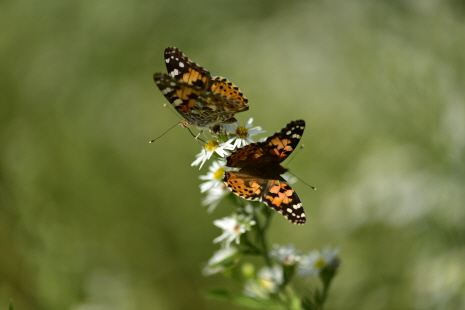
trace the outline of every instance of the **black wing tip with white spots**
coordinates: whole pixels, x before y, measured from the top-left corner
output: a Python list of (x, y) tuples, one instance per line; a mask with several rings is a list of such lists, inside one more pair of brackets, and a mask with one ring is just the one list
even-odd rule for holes
[(165, 55), (178, 54), (183, 54), (181, 50), (179, 48), (172, 46), (168, 46), (167, 48), (166, 46), (164, 53)]
[(269, 188), (265, 191), (260, 200), (266, 204), (269, 207), (275, 210), (281, 214), (289, 221), (294, 224), (299, 225), (303, 225), (306, 221), (306, 217), (304, 209), (302, 204), (297, 194), (290, 186), (287, 182), (283, 182), (276, 180), (274, 180)]
[(285, 126), (282, 130), (281, 133), (283, 133), (287, 135), (295, 135), (295, 139), (296, 138), (300, 139), (302, 136), (306, 125), (304, 120), (294, 120), (296, 121), (292, 121)]
[(302, 203), (300, 201), (294, 205), (290, 206), (287, 206), (285, 210), (282, 210), (282, 212), (279, 211), (287, 220), (296, 225), (302, 225), (306, 223), (306, 216), (303, 209)]

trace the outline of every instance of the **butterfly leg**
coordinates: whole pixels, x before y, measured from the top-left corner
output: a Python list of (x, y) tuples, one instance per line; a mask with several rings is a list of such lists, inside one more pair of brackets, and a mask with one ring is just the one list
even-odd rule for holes
[(204, 133), (203, 132), (203, 130), (202, 130), (196, 135), (194, 135), (190, 129), (191, 128), (187, 128), (188, 130), (195, 139), (196, 140), (198, 141), (199, 140), (203, 142), (203, 143), (207, 143), (205, 141), (199, 138), (200, 134)]

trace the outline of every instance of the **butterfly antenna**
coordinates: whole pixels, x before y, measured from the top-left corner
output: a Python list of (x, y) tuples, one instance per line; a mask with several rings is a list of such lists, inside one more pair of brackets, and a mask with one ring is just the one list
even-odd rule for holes
[(292, 153), (291, 157), (287, 163), (286, 162), (286, 166), (288, 166), (290, 162), (294, 159), (295, 155), (302, 149), (306, 146), (303, 144), (301, 144), (299, 148), (294, 152)]
[[(297, 153), (305, 147), (304, 143), (303, 145), (302, 143), (299, 148), (290, 156), (292, 156), (289, 161), (288, 161), (286, 165), (290, 165), (289, 164), (294, 158)], [(314, 190), (316, 190), (316, 187), (312, 186), (305, 182), (304, 181), (294, 174), (292, 172), (288, 171), (291, 174), (299, 180), (299, 181), (308, 186)]]
[(299, 180), (299, 181), (308, 186), (314, 190), (316, 190), (316, 187), (312, 186), (305, 182), (293, 173), (289, 171), (286, 171), (291, 174)]
[(176, 126), (180, 124), (181, 123), (177, 123), (171, 127), (166, 131), (162, 134), (156, 138), (150, 141), (149, 142), (149, 143), (153, 143), (154, 141), (158, 139), (164, 135), (169, 131), (175, 127)]

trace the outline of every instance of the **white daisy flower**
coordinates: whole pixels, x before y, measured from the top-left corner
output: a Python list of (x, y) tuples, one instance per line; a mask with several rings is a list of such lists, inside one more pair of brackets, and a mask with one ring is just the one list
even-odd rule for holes
[(340, 263), (339, 253), (339, 249), (337, 248), (333, 248), (328, 246), (323, 248), (322, 252), (322, 256), (325, 262), (325, 268), (329, 268), (335, 270), (339, 267)]
[(274, 250), (270, 252), (269, 256), (276, 259), (284, 265), (290, 266), (295, 264), (299, 262), (301, 258), (301, 252), (295, 249), (294, 245), (291, 244), (286, 246), (281, 246), (276, 244), (273, 246)]
[(328, 270), (336, 270), (339, 266), (340, 262), (339, 255), (339, 249), (328, 247), (324, 247), (321, 253), (319, 251), (315, 250), (311, 252), (307, 255), (303, 255), (301, 259), (300, 266), (298, 273), (302, 276), (317, 276), (321, 273), (323, 269)]
[(206, 182), (200, 184), (201, 193), (203, 193), (212, 188), (215, 187), (224, 185), (223, 180), (224, 173), (225, 169), (225, 162), (222, 160), (218, 160), (213, 162), (211, 166), (209, 168), (209, 172), (205, 175), (201, 175), (199, 178), (202, 180), (206, 180)]
[(276, 292), (278, 287), (278, 286), (282, 284), (284, 280), (282, 267), (278, 265), (275, 265), (270, 268), (271, 267), (266, 267), (262, 268), (258, 274), (258, 280), (262, 282), (262, 286), (266, 287), (269, 292)]
[(324, 267), (325, 263), (324, 259), (318, 250), (314, 250), (309, 253), (310, 254), (304, 255), (302, 257), (300, 263), (298, 274), (302, 276), (318, 276)]
[(269, 291), (261, 285), (260, 284), (256, 279), (253, 279), (246, 281), (244, 287), (244, 295), (251, 297), (256, 299), (265, 300), (269, 298)]
[(213, 139), (206, 143), (204, 147), (200, 153), (196, 155), (196, 160), (190, 165), (192, 166), (196, 166), (200, 164), (199, 170), (207, 160), (210, 159), (213, 154), (216, 153), (221, 157), (226, 157), (224, 156), (230, 155), (229, 154), (228, 150), (232, 150), (232, 146), (228, 144), (224, 143), (220, 144), (215, 140)]
[(238, 245), (240, 241), (240, 236), (247, 231), (251, 229), (251, 226), (255, 225), (255, 221), (251, 220), (252, 216), (247, 216), (234, 214), (232, 217), (226, 217), (222, 219), (214, 221), (214, 225), (222, 229), (223, 229), (223, 233), (218, 237), (213, 240), (214, 243), (223, 242), (223, 245), (227, 248), (229, 247), (232, 241), (235, 241)]
[(208, 262), (207, 266), (204, 268), (203, 273), (206, 277), (207, 276), (218, 273), (222, 271), (236, 262), (238, 258), (238, 252), (237, 248), (233, 247), (223, 248), (215, 252), (214, 254)]
[(250, 280), (246, 282), (244, 289), (244, 294), (251, 297), (259, 299), (268, 299), (271, 293), (276, 293), (279, 287), (284, 281), (283, 275), (283, 271), (281, 266), (275, 265), (271, 267), (266, 267), (262, 268), (258, 274), (257, 279)]
[(253, 118), (250, 118), (245, 126), (240, 126), (238, 122), (228, 126), (224, 126), (229, 136), (232, 136), (232, 138), (228, 140), (225, 144), (231, 145), (232, 149), (236, 149), (244, 146), (254, 142), (251, 136), (261, 133), (266, 132), (260, 126), (252, 127)]
[(230, 193), (230, 192), (225, 185), (221, 186), (218, 186), (210, 188), (207, 192), (207, 193), (206, 197), (201, 201), (202, 205), (207, 206), (209, 206), (207, 212), (211, 213), (216, 207), (222, 199)]

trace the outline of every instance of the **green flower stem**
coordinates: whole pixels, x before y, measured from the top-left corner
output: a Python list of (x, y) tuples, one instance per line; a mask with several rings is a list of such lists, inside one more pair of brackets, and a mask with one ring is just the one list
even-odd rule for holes
[(317, 295), (318, 296), (317, 301), (317, 309), (322, 310), (324, 305), (326, 301), (330, 286), (331, 283), (335, 275), (335, 271), (327, 268), (326, 268), (324, 269), (323, 269), (320, 275), (320, 278), (323, 284), (323, 286), (321, 294)]
[(242, 252), (246, 253), (244, 254), (257, 255), (262, 255), (262, 252), (260, 248), (259, 248), (248, 239), (246, 234), (244, 234), (242, 238), (243, 238), (242, 244), (246, 246), (248, 248)]
[(264, 224), (262, 225), (258, 216), (257, 211), (260, 208), (254, 208), (254, 218), (256, 222), (256, 233), (257, 241), (260, 245), (262, 250), (262, 255), (264, 259), (267, 266), (271, 268), (272, 264), (270, 258), (268, 254), (268, 244), (266, 238), (266, 232), (270, 225), (272, 214), (268, 208), (264, 208), (264, 216), (265, 214)]

